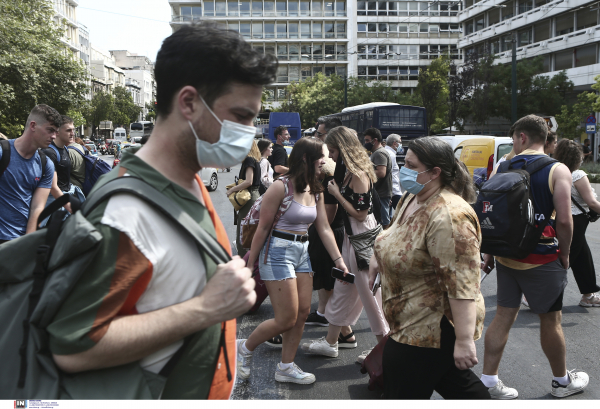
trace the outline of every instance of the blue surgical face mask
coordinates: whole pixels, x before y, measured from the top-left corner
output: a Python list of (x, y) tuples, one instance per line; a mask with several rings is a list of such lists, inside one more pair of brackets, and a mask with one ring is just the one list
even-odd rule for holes
[(419, 184), (416, 180), (419, 174), (429, 171), (427, 170), (420, 172), (406, 168), (405, 166), (400, 169), (400, 183), (402, 187), (406, 192), (411, 193), (416, 195), (421, 192), (425, 185), (431, 181), (431, 180), (424, 184)]
[(401, 153), (403, 152), (403, 148), (402, 145), (399, 145), (397, 149), (396, 148), (397, 153)]
[(208, 106), (201, 96), (201, 100), (209, 111), (221, 125), (220, 138), (217, 142), (212, 144), (198, 138), (191, 121), (188, 122), (193, 133), (196, 138), (196, 146), (198, 163), (202, 167), (206, 167), (227, 168), (241, 163), (247, 155), (251, 148), (256, 132), (256, 128), (252, 126), (248, 126), (240, 124), (227, 120), (221, 121)]

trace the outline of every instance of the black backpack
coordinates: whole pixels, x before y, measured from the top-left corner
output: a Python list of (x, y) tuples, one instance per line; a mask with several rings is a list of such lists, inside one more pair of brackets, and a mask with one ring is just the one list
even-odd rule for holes
[[(10, 144), (8, 140), (0, 140), (0, 151), (2, 151), (2, 156), (0, 159), (0, 178), (6, 169), (7, 169), (10, 162), (11, 152), (11, 148)], [(47, 158), (41, 149), (37, 149), (40, 156), (41, 161), (42, 173), (42, 179), (44, 178)]]
[[(484, 183), (480, 190), (476, 202), (473, 207), (478, 217), (482, 233), (481, 252), (497, 256), (515, 259), (523, 259), (533, 252), (549, 220), (535, 220), (535, 204), (531, 189), (530, 176), (557, 160), (544, 156), (529, 163), (523, 158), (515, 158), (511, 161), (506, 161), (499, 166), (496, 175)], [(521, 169), (512, 168), (515, 164), (522, 161), (526, 161)]]

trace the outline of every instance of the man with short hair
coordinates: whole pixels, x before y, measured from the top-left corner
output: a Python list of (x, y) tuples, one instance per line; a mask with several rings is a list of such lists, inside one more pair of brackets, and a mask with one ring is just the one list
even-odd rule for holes
[[(102, 369), (102, 373), (110, 374), (126, 365), (136, 365), (137, 373), (154, 382), (154, 390), (164, 399), (229, 399), (233, 387), (236, 368), (235, 318), (248, 310), (256, 300), (251, 272), (237, 255), (229, 263), (217, 265), (183, 231), (182, 227), (136, 196), (119, 194), (98, 205), (86, 217), (103, 237), (96, 256), (64, 302), (48, 329), (50, 349), (58, 366), (76, 380), (79, 372)], [(231, 254), (229, 240), (206, 189), (197, 174), (204, 167), (228, 167), (241, 162), (248, 153), (238, 149), (231, 155), (230, 146), (251, 146), (255, 133), (251, 126), (260, 109), (263, 86), (274, 81), (277, 67), (274, 57), (257, 53), (238, 33), (220, 28), (210, 22), (197, 25), (185, 25), (164, 40), (155, 62), (155, 76), (157, 87), (157, 123), (145, 146), (126, 150), (119, 165), (96, 184), (94, 190), (124, 174), (142, 179), (183, 209), (199, 227), (215, 238)], [(172, 368), (165, 387), (161, 386), (159, 375), (168, 363)], [(229, 121), (238, 125), (229, 128)]]
[(590, 147), (591, 141), (590, 143), (590, 139), (585, 139), (582, 147), (583, 151), (584, 162), (588, 162), (593, 160), (593, 153)]
[(47, 105), (41, 104), (33, 108), (28, 117), (24, 132), (21, 137), (8, 141), (10, 152), (0, 147), (0, 163), (2, 163), (2, 157), (11, 158), (4, 172), (0, 174), (0, 243), (15, 239), (26, 234), (37, 230), (37, 220), (45, 206), (52, 184), (54, 173), (54, 166), (51, 160), (47, 160), (44, 154), (37, 151), (43, 148), (47, 148), (56, 137), (57, 131), (61, 124), (60, 114), (53, 108)]
[[(539, 222), (549, 221), (535, 250), (525, 258), (518, 260), (497, 256), (497, 312), (486, 332), (483, 374), (481, 380), (488, 389), (493, 399), (514, 399), (518, 397), (517, 389), (506, 387), (498, 377), (498, 369), (508, 338), (509, 332), (518, 314), (522, 295), (526, 295), (531, 311), (540, 316), (541, 346), (549, 362), (553, 375), (551, 394), (556, 397), (565, 397), (581, 391), (588, 385), (589, 377), (585, 372), (566, 371), (566, 346), (561, 324), (561, 316), (563, 293), (567, 283), (567, 270), (569, 266), (569, 253), (572, 236), (571, 191), (572, 178), (569, 169), (561, 163), (551, 163), (531, 176), (531, 190), (534, 200), (535, 219)], [(513, 145), (516, 155), (511, 161), (514, 168), (519, 168), (544, 156), (544, 147), (548, 131), (546, 123), (543, 118), (533, 115), (529, 115), (516, 122), (513, 137)], [(484, 255), (483, 270), (489, 274), (493, 268), (494, 260), (491, 255)], [(555, 220), (551, 219), (554, 210), (556, 214)]]
[(81, 190), (83, 190), (83, 184), (85, 180), (86, 173), (85, 172), (85, 164), (83, 156), (86, 154), (86, 148), (80, 143), (84, 143), (80, 138), (70, 137), (69, 141), (68, 150), (71, 161), (71, 183), (76, 186)]
[(390, 222), (390, 217), (389, 213), (392, 196), (392, 160), (381, 143), (383, 139), (379, 130), (375, 128), (370, 128), (364, 131), (364, 136), (365, 148), (372, 152), (370, 159), (374, 166), (375, 173), (377, 177), (378, 181), (373, 185), (379, 196), (381, 208), (381, 222), (384, 229), (388, 227)]
[(399, 178), (399, 174), (400, 170), (396, 159), (396, 155), (402, 147), (400, 135), (394, 134), (390, 134), (386, 139), (386, 144), (385, 148), (390, 157), (392, 164), (392, 197), (391, 204), (389, 212), (390, 220), (400, 199), (402, 195), (402, 192)]
[(276, 179), (281, 175), (287, 173), (289, 169), (288, 166), (288, 156), (287, 152), (284, 147), (284, 142), (289, 141), (290, 135), (287, 127), (283, 126), (278, 126), (274, 131), (274, 136), (276, 141), (273, 147), (272, 155), (268, 157), (268, 159), (274, 171), (274, 179)]

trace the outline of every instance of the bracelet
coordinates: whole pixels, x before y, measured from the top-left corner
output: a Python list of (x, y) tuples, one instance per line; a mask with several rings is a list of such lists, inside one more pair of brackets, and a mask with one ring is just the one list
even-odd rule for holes
[(338, 260), (342, 258), (342, 256), (339, 257), (332, 261), (334, 262), (334, 263)]
[(346, 200), (340, 205), (343, 207), (344, 207), (344, 204), (348, 201)]

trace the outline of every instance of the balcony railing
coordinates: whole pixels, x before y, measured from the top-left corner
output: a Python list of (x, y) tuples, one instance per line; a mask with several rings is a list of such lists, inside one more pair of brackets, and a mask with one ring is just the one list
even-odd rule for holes
[(318, 11), (296, 12), (286, 11), (288, 12), (230, 12), (226, 13), (210, 14), (205, 13), (201, 16), (179, 15), (172, 16), (171, 23), (184, 23), (197, 22), (204, 18), (223, 18), (227, 17), (244, 18), (259, 17), (261, 18), (270, 17), (274, 18), (279, 17), (296, 17), (301, 18), (305, 17), (307, 18), (311, 17), (332, 18), (343, 18), (347, 16), (346, 11), (340, 11), (333, 13)]

